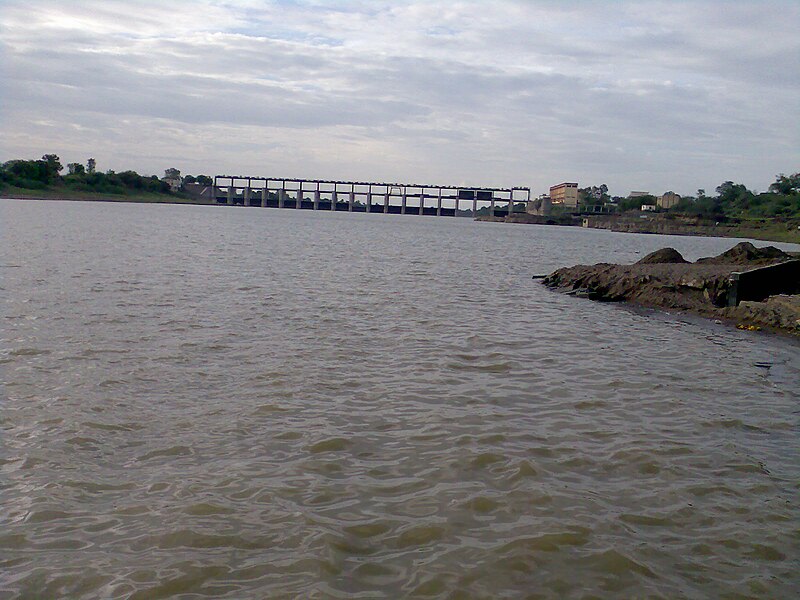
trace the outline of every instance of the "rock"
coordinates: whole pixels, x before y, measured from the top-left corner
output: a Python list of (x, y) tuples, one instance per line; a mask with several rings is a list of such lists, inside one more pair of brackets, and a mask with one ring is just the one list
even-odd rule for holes
[(671, 247), (667, 247), (653, 252), (640, 259), (636, 264), (675, 264), (688, 263), (678, 251)]
[(793, 258), (774, 246), (769, 246), (761, 248), (756, 248), (751, 242), (741, 242), (729, 250), (715, 257), (702, 258), (697, 261), (698, 263), (713, 264), (735, 264), (739, 265), (762, 264), (785, 261)]

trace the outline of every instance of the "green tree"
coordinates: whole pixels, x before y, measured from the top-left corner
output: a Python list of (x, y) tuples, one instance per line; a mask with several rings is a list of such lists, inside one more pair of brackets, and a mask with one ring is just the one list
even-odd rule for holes
[(608, 187), (605, 183), (598, 186), (592, 186), (578, 189), (579, 201), (581, 204), (592, 205), (604, 204), (611, 199), (608, 193)]
[(787, 195), (800, 192), (800, 172), (787, 176), (782, 173), (776, 176), (776, 181), (768, 187), (771, 192)]
[(620, 200), (618, 205), (620, 211), (640, 210), (643, 205), (652, 205), (656, 204), (656, 198), (653, 196), (648, 194), (644, 195), (624, 198)]
[(60, 162), (60, 158), (55, 154), (44, 154), (41, 159), (45, 165), (46, 179), (46, 183), (54, 182), (60, 177), (59, 173), (64, 169)]
[(119, 173), (117, 176), (122, 184), (126, 187), (130, 189), (140, 190), (143, 186), (142, 178), (139, 174), (131, 170), (130, 170)]
[(719, 208), (725, 213), (733, 215), (739, 215), (747, 213), (754, 199), (754, 194), (742, 184), (735, 184), (731, 181), (726, 181), (716, 188), (718, 199)]
[(94, 158), (89, 158), (87, 161), (87, 172), (90, 173), (95, 173), (96, 169), (96, 162)]

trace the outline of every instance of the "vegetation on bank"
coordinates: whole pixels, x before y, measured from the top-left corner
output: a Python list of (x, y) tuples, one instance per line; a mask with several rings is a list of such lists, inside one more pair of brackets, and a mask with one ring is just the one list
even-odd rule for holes
[[(211, 185), (211, 178), (203, 175), (180, 177), (180, 172), (174, 169), (167, 169), (163, 179), (155, 175), (149, 176), (139, 174), (132, 170), (117, 173), (111, 169), (103, 173), (96, 170), (96, 160), (90, 157), (85, 165), (78, 163), (67, 164), (67, 174), (61, 175), (64, 168), (56, 154), (45, 154), (41, 159), (35, 160), (14, 159), (0, 164), (0, 189), (4, 194), (17, 193), (22, 196), (65, 197), (92, 199), (100, 199), (93, 196), (107, 197), (111, 195), (132, 199), (172, 201), (180, 201), (186, 197), (181, 191), (183, 183), (201, 183), (207, 185)], [(170, 185), (169, 175), (177, 175), (178, 186)]]
[(788, 176), (779, 174), (766, 192), (760, 193), (747, 189), (745, 185), (727, 181), (716, 187), (716, 195), (707, 195), (705, 189), (699, 189), (695, 196), (684, 196), (673, 206), (666, 208), (658, 206), (658, 199), (651, 195), (634, 195), (627, 197), (610, 197), (606, 185), (586, 187), (579, 190), (579, 199), (581, 206), (590, 210), (596, 207), (603, 207), (604, 212), (625, 212), (635, 210), (641, 210), (643, 206), (655, 207), (655, 212), (665, 212), (673, 215), (691, 217), (717, 222), (758, 220), (763, 219), (800, 219), (800, 172)]

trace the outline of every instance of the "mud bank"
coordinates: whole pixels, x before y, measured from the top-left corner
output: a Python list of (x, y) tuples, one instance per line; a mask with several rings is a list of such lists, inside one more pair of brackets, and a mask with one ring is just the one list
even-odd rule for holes
[[(757, 248), (748, 242), (743, 242), (718, 256), (700, 259), (693, 263), (688, 262), (675, 249), (667, 248), (652, 253), (632, 265), (607, 264), (581, 265), (559, 269), (542, 279), (542, 284), (569, 294), (600, 301), (622, 301), (650, 307), (689, 312), (726, 321), (748, 329), (763, 328), (800, 336), (800, 279), (797, 275), (800, 264), (794, 257), (773, 247)], [(782, 264), (779, 274), (769, 284), (759, 283), (748, 291), (757, 300), (736, 301), (738, 278), (747, 278), (749, 273), (763, 273), (763, 267)], [(760, 286), (765, 293), (758, 294)]]

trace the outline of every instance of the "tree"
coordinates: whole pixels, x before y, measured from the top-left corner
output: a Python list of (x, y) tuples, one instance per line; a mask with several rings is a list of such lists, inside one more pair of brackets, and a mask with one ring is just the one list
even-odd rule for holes
[(608, 187), (605, 183), (598, 186), (593, 186), (579, 189), (579, 200), (581, 204), (595, 205), (604, 204), (610, 200), (610, 197), (608, 193)]
[(795, 173), (787, 177), (782, 173), (776, 176), (776, 181), (768, 187), (771, 192), (787, 195), (800, 192), (800, 171), (799, 173)]
[(80, 163), (69, 163), (67, 166), (70, 175), (82, 175), (86, 172), (84, 166)]
[(60, 162), (60, 158), (55, 154), (44, 154), (41, 159), (45, 166), (46, 180), (47, 183), (57, 180), (59, 177), (59, 173), (63, 170), (63, 166)]
[(95, 173), (96, 166), (96, 162), (94, 158), (89, 158), (87, 161), (87, 172), (91, 174), (91, 173)]
[(619, 211), (641, 210), (642, 205), (655, 205), (657, 202), (654, 196), (647, 194), (645, 195), (629, 197), (619, 200)]
[(124, 185), (128, 188), (133, 189), (141, 189), (143, 186), (141, 175), (140, 177), (135, 171), (130, 170), (119, 173), (117, 176), (122, 183)]
[(213, 181), (211, 177), (204, 175), (198, 175), (196, 178), (196, 182), (201, 185), (208, 186), (212, 185)]
[(16, 159), (7, 162), (3, 164), (3, 179), (13, 185), (25, 188), (34, 189), (43, 189), (49, 182), (49, 173), (47, 163), (43, 160), (27, 160)]
[(180, 170), (179, 170), (175, 168), (169, 168), (165, 170), (165, 179), (180, 179), (181, 175)]
[(184, 184), (191, 184), (196, 182), (196, 178), (194, 176), (190, 175), (186, 175), (184, 178)]
[(726, 181), (716, 188), (718, 195), (718, 204), (720, 209), (729, 214), (738, 214), (747, 212), (751, 205), (755, 195), (742, 184), (735, 184), (731, 181)]

